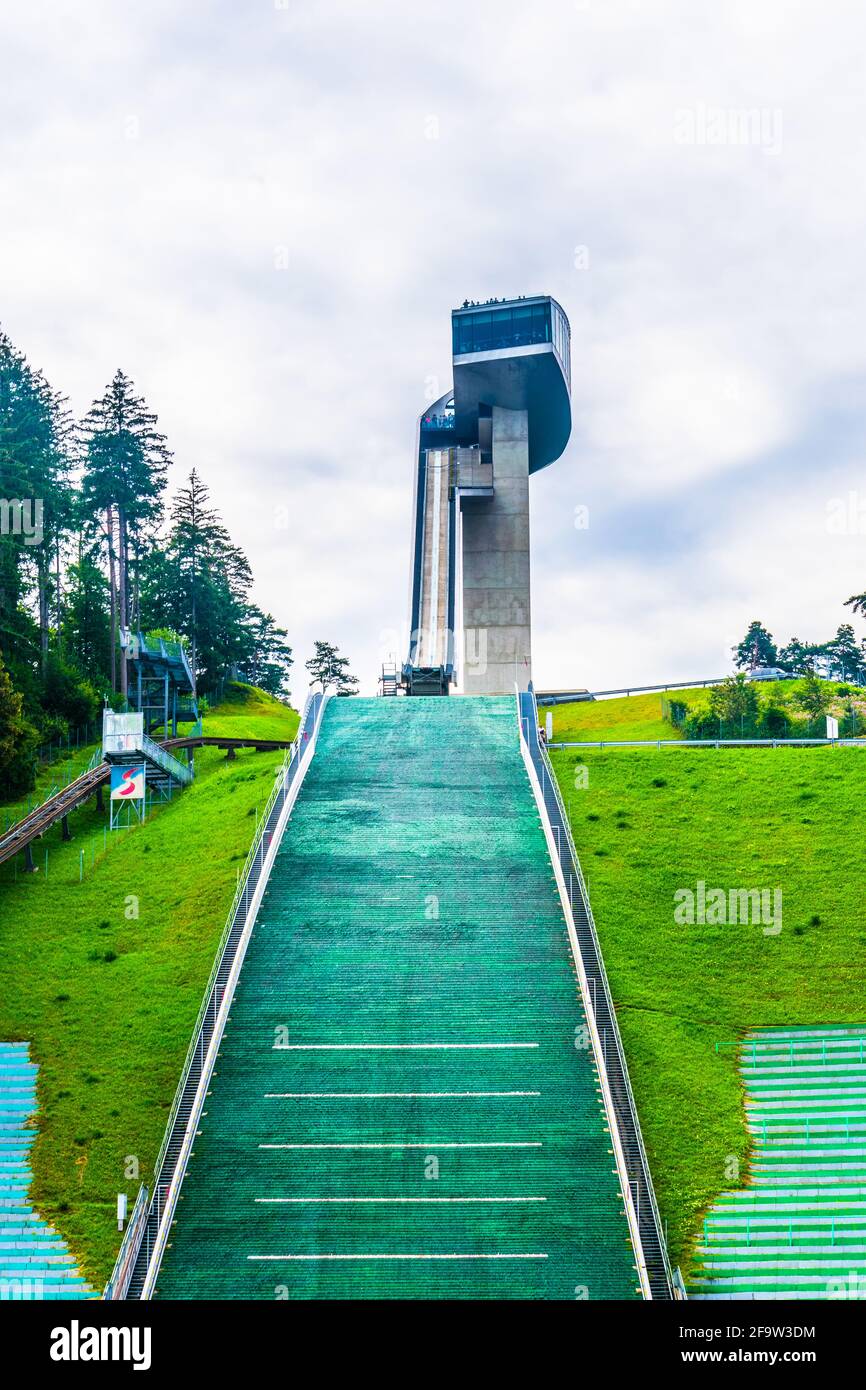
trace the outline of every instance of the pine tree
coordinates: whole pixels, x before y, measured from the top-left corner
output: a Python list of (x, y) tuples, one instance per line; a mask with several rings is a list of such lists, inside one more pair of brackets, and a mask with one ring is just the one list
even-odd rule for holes
[(339, 654), (339, 649), (331, 644), (323, 641), (315, 641), (314, 646), (314, 656), (304, 664), (313, 677), (313, 683), (317, 681), (322, 684), (323, 692), (333, 687), (337, 695), (354, 695), (359, 682), (358, 678), (348, 672), (349, 659)]
[(0, 527), (0, 649), (9, 654), (14, 652), (20, 663), (25, 652), (25, 631), (28, 638), (32, 635), (32, 622), (25, 622), (21, 609), (25, 585), (23, 571), (24, 536), (13, 523), (12, 504), (27, 497), (29, 482), (29, 467), (26, 456), (27, 431), (23, 420), (27, 410), (26, 363), (5, 333), (0, 333), (0, 496), (6, 501), (8, 509)]
[[(147, 530), (161, 520), (162, 498), (171, 455), (164, 436), (156, 430), (157, 416), (148, 410), (143, 398), (135, 395), (132, 382), (119, 368), (102, 397), (94, 402), (85, 421), (86, 459), (82, 484), (85, 503), (104, 516), (104, 537), (108, 555), (112, 637), (112, 686), (115, 682), (116, 628), (127, 629), (130, 617), (130, 550), (140, 556)], [(120, 665), (120, 692), (125, 698), (127, 691), (126, 654), (122, 651)]]
[(264, 613), (256, 607), (252, 607), (246, 626), (251, 644), (249, 655), (244, 658), (244, 671), (250, 682), (279, 698), (288, 696), (288, 684), (290, 669), (293, 663), (292, 650), (288, 644), (286, 630), (277, 627), (272, 615)]
[(188, 476), (188, 485), (176, 494), (172, 508), (172, 527), (169, 544), (170, 555), (174, 565), (183, 606), (187, 611), (178, 626), (190, 639), (192, 669), (195, 674), (198, 669), (198, 614), (203, 601), (205, 587), (210, 583), (212, 566), (230, 547), (230, 539), (215, 509), (209, 506), (209, 491), (194, 467)]
[[(10, 654), (14, 651), (17, 678), (29, 683), (38, 663), (44, 678), (48, 660), (52, 597), (59, 601), (61, 544), (70, 520), (72, 506), (69, 477), (72, 425), (66, 402), (13, 346), (8, 336), (0, 332), (0, 495), (4, 500), (3, 526), (0, 530), (0, 642)], [(37, 591), (38, 645), (33, 646), (34, 624), (22, 605), (31, 585)]]
[(67, 599), (62, 628), (65, 648), (82, 672), (102, 691), (106, 688), (110, 679), (111, 633), (108, 605), (108, 583), (95, 558), (93, 545), (88, 546), (80, 533), (78, 539), (77, 560), (67, 568)]
[(61, 640), (62, 612), (62, 587), (61, 574), (63, 545), (74, 523), (75, 504), (70, 477), (75, 430), (66, 399), (50, 388), (41, 375), (37, 374), (34, 383), (41, 419), (40, 435), (31, 455), (32, 487), (42, 503), (42, 541), (32, 552), (36, 576), (41, 669), (43, 680), (47, 676), (53, 605), (53, 627), (59, 647)]
[(826, 659), (829, 674), (843, 680), (859, 680), (863, 674), (863, 652), (858, 644), (854, 628), (849, 624), (841, 624), (836, 634), (824, 647), (824, 655)]
[(748, 667), (753, 669), (759, 666), (774, 665), (777, 660), (777, 648), (769, 631), (757, 620), (753, 620), (750, 624), (745, 637), (734, 650), (735, 664), (738, 668)]
[(786, 670), (799, 674), (805, 674), (814, 670), (816, 659), (819, 655), (821, 650), (820, 644), (806, 643), (793, 636), (789, 643), (780, 650), (778, 658), (780, 665)]

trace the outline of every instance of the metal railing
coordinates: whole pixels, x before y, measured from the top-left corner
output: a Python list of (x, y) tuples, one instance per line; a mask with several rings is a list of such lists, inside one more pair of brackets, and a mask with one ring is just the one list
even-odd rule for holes
[[(788, 1065), (832, 1065), (837, 1061), (849, 1066), (852, 1060), (849, 1054), (854, 1051), (858, 1054), (856, 1064), (862, 1065), (866, 1059), (866, 1036), (859, 1034), (848, 1034), (840, 1033), (834, 1039), (822, 1038), (774, 1039), (772, 1035), (729, 1041), (716, 1041), (715, 1048), (716, 1054), (723, 1048), (739, 1049), (741, 1053), (741, 1063), (755, 1065), (760, 1061), (769, 1066)], [(832, 1044), (828, 1050), (828, 1040)]]
[(752, 1119), (747, 1110), (746, 1123), (752, 1134), (759, 1134), (767, 1152), (753, 1157), (765, 1157), (772, 1152), (773, 1140), (778, 1148), (792, 1147), (802, 1143), (808, 1146), (820, 1147), (840, 1139), (844, 1130), (844, 1144), (851, 1144), (853, 1130), (855, 1140), (862, 1144), (866, 1135), (856, 1131), (866, 1131), (866, 1116), (863, 1111), (841, 1114), (833, 1112), (832, 1120), (806, 1115), (803, 1124), (786, 1124), (781, 1118), (775, 1124), (765, 1119)]
[(149, 1207), (147, 1187), (142, 1184), (139, 1189), (133, 1211), (128, 1221), (112, 1274), (105, 1286), (103, 1300), (125, 1300)]
[(167, 1200), (184, 1175), (179, 1169), (189, 1117), (192, 1112), (209, 1049), (271, 842), (307, 747), (317, 731), (326, 697), (320, 692), (308, 696), (295, 742), (291, 746), (277, 772), (273, 789), (257, 823), (253, 840), (243, 865), (205, 989), (154, 1168), (154, 1186), (147, 1217), (140, 1232), (133, 1272), (128, 1282), (129, 1298), (140, 1298), (157, 1241)]
[(543, 707), (563, 703), (583, 702), (622, 695), (629, 696), (636, 694), (669, 691), (673, 693), (686, 688), (702, 688), (722, 684), (729, 677), (718, 677), (693, 680), (676, 681), (663, 684), (645, 685), (593, 691), (582, 689), (570, 691), (536, 691), (536, 702)]
[(47, 829), (87, 801), (108, 778), (109, 768), (94, 755), (88, 768), (64, 788), (50, 796), (22, 818), (8, 826), (0, 837), (0, 865), (13, 857), (36, 839), (41, 837)]
[(660, 751), (664, 749), (743, 747), (751, 746), (781, 748), (796, 746), (830, 746), (866, 748), (866, 737), (850, 738), (807, 737), (773, 738), (748, 737), (736, 739), (708, 737), (703, 739), (600, 740), (594, 741), (551, 741), (548, 747), (559, 749), (588, 749), (600, 750), (614, 748), (652, 748)]
[(682, 1296), (682, 1281), (677, 1281), (669, 1260), (664, 1228), (658, 1208), (611, 993), (587, 890), (560, 790), (546, 752), (538, 739), (538, 711), (532, 690), (520, 693), (520, 731), (536, 771), (568, 895), (599, 1038), (617, 1126), (642, 1245), (652, 1297), (659, 1300)]
[(421, 428), (424, 430), (443, 429), (454, 429), (456, 424), (455, 415), (452, 413), (444, 414), (430, 414), (421, 418)]
[(191, 688), (195, 689), (195, 683), (187, 651), (183, 643), (168, 640), (161, 638), (149, 638), (140, 632), (137, 637), (139, 657), (146, 656), (168, 662), (179, 662), (182, 666)]
[(68, 733), (65, 739), (60, 737), (36, 748), (35, 758), (38, 763), (49, 763), (71, 757), (80, 747), (100, 738), (102, 723), (101, 718), (77, 727)]
[(141, 751), (145, 757), (159, 767), (169, 776), (179, 782), (186, 784), (192, 780), (192, 774), (190, 768), (164, 749), (146, 734), (142, 734), (140, 739)]

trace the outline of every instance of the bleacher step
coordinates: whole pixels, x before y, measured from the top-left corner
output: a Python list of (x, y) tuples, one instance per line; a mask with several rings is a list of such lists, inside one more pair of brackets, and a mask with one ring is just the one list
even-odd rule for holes
[(862, 1298), (866, 1283), (866, 1028), (758, 1032), (745, 1039), (740, 1053), (741, 1072), (746, 1089), (746, 1120), (753, 1142), (749, 1187), (722, 1195), (703, 1221), (698, 1270), (690, 1296), (700, 1298), (838, 1298), (840, 1281), (855, 1279)]

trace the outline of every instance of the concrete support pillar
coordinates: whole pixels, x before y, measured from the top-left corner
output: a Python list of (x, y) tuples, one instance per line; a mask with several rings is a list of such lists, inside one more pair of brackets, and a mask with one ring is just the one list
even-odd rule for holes
[(528, 412), (494, 407), (492, 413), (493, 497), (489, 499), (467, 499), (462, 512), (463, 644), (460, 678), (466, 695), (513, 694), (515, 682), (525, 690), (531, 677)]

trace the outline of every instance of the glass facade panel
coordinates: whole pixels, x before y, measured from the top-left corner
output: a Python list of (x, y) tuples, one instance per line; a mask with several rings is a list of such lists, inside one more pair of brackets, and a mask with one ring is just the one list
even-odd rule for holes
[(547, 303), (521, 304), (495, 309), (480, 309), (476, 312), (457, 315), (453, 321), (453, 352), (455, 356), (477, 352), (486, 352), (547, 342), (551, 341), (551, 304)]
[(563, 312), (557, 304), (551, 303), (552, 319), (553, 343), (565, 373), (566, 379), (570, 387), (571, 382), (570, 371), (570, 328)]

